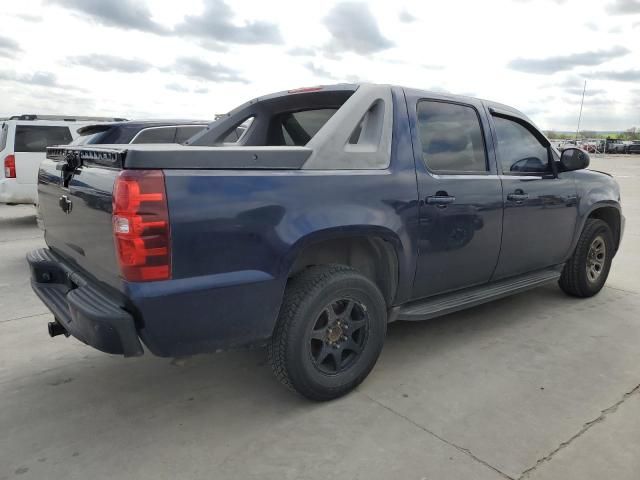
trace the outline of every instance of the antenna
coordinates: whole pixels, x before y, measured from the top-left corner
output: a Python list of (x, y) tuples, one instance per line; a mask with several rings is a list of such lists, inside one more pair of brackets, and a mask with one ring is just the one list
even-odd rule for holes
[(586, 81), (585, 79), (583, 90), (579, 116), (577, 129), (576, 131), (575, 140), (577, 141), (580, 125), (583, 107), (584, 100), (586, 88)]

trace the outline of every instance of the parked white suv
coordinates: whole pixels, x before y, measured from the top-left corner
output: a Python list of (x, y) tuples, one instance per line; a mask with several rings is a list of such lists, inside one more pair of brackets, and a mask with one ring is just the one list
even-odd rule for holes
[(83, 126), (94, 122), (121, 120), (112, 118), (47, 116), (37, 115), (21, 115), (1, 120), (0, 131), (0, 160), (2, 167), (0, 174), (0, 203), (23, 204), (37, 204), (37, 176), (40, 163), (45, 160), (46, 146), (68, 144), (78, 136), (77, 130)]

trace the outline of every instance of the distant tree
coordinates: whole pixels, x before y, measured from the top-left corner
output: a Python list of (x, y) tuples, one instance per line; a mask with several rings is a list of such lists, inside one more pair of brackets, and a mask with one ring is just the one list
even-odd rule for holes
[(550, 139), (559, 140), (573, 139), (574, 138), (574, 134), (561, 133), (556, 131), (550, 130), (544, 132), (545, 136)]
[[(629, 140), (640, 140), (640, 128), (636, 127), (632, 127), (624, 131), (618, 132), (603, 132), (599, 133), (595, 131), (583, 130), (578, 133), (578, 139), (601, 139), (603, 140), (608, 138), (612, 139)], [(575, 133), (564, 133), (553, 130), (544, 131), (547, 138), (557, 140), (572, 140), (576, 137)]]
[(580, 131), (580, 136), (582, 136), (584, 138), (595, 138), (598, 136), (596, 132), (594, 131), (582, 130), (584, 131)]

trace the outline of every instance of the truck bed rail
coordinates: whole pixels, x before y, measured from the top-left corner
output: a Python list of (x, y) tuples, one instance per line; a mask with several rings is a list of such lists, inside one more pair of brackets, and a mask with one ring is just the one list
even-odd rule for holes
[(255, 147), (247, 146), (243, 147), (229, 146), (215, 147), (187, 146), (171, 144), (140, 145), (114, 146), (59, 146), (47, 148), (47, 158), (56, 161), (64, 161), (77, 167), (86, 162), (102, 165), (133, 169), (146, 169), (150, 168), (167, 169), (282, 169), (293, 170), (300, 169), (312, 153), (312, 149), (304, 147)]

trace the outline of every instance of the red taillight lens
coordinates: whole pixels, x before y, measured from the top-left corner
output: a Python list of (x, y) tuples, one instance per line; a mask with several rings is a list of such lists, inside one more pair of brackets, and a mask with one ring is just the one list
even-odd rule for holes
[(170, 231), (164, 176), (161, 170), (125, 170), (119, 174), (114, 187), (112, 220), (118, 258), (122, 275), (127, 281), (147, 281), (171, 279), (171, 264)]
[(4, 174), (5, 178), (16, 178), (16, 174), (15, 157), (14, 155), (9, 155), (5, 157), (4, 162)]

